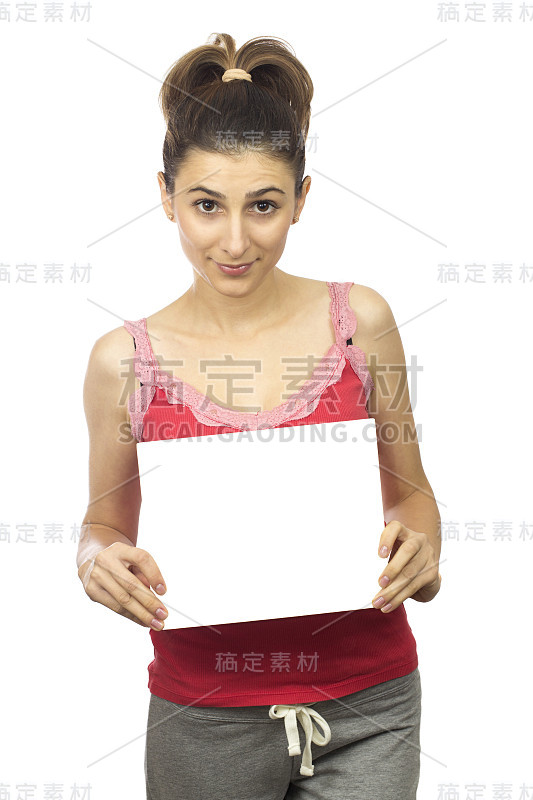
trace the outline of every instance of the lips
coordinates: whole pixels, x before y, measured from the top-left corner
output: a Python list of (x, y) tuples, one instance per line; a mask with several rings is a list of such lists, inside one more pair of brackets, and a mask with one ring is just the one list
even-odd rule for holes
[(241, 264), (233, 265), (225, 264), (220, 262), (216, 262), (220, 265), (219, 266), (230, 268), (238, 268), (250, 265), (253, 262), (245, 262)]
[(254, 262), (253, 260), (252, 262), (248, 262), (243, 265), (236, 265), (230, 266), (224, 265), (218, 262), (215, 262), (223, 274), (234, 276), (239, 276), (245, 274), (250, 269)]

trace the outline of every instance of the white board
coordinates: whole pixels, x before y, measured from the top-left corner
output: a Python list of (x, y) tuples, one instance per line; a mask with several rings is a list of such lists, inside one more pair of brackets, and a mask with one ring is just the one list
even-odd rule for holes
[(384, 527), (375, 420), (362, 419), (138, 443), (137, 448), (142, 498), (137, 545), (151, 553), (161, 571), (168, 589), (161, 599), (168, 612), (164, 629), (211, 625), (351, 610), (368, 607), (379, 588), (377, 581), (387, 561), (378, 556), (379, 539)]

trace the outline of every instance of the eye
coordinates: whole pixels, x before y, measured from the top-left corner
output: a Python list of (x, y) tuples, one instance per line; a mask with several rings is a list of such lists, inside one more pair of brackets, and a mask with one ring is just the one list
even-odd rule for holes
[[(211, 204), (213, 207), (218, 205), (213, 200), (208, 198), (204, 198), (194, 202), (192, 205), (198, 207), (197, 209), (199, 213), (205, 216), (214, 216), (214, 212), (203, 210), (199, 207), (205, 204)], [(275, 210), (280, 207), (270, 201), (262, 200), (257, 202), (253, 205), (258, 206), (265, 206), (270, 207)], [(264, 212), (258, 212), (258, 216), (267, 216), (275, 212), (273, 211), (268, 211)]]

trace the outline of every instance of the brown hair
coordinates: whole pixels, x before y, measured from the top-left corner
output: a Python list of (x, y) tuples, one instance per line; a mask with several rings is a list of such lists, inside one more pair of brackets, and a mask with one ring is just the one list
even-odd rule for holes
[[(173, 196), (176, 176), (190, 149), (236, 155), (251, 151), (284, 161), (294, 177), (296, 199), (301, 196), (305, 159), (305, 143), (308, 132), (313, 85), (309, 73), (294, 54), (290, 45), (278, 37), (257, 37), (249, 40), (237, 50), (233, 37), (227, 34), (211, 34), (206, 44), (193, 49), (170, 66), (158, 95), (167, 126), (163, 149), (164, 177), (167, 194)], [(230, 68), (240, 68), (251, 74), (252, 80), (240, 79), (225, 82), (221, 80), (223, 73)]]

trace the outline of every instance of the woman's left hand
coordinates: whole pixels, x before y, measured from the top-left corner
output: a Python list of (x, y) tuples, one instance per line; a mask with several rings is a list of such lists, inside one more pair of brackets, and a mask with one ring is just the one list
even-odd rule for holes
[[(380, 538), (378, 552), (384, 558), (391, 552), (391, 557), (378, 582), (382, 588), (372, 601), (372, 605), (386, 613), (395, 609), (406, 599), (410, 597), (419, 602), (427, 602), (433, 599), (440, 589), (441, 576), (438, 570), (438, 561), (433, 547), (427, 534), (411, 530), (397, 520), (393, 520), (387, 524)], [(388, 548), (386, 553), (379, 552), (384, 545)], [(390, 579), (385, 583), (381, 580), (385, 577)], [(378, 598), (383, 598), (382, 603), (377, 604)]]

